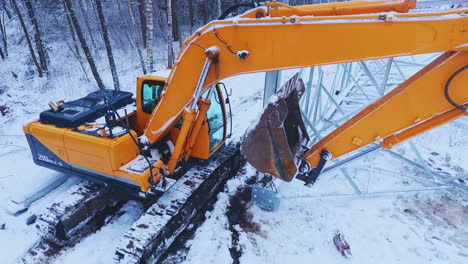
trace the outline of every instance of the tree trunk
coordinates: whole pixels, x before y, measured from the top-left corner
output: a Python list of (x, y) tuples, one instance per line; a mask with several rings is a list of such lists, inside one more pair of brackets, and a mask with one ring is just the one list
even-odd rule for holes
[[(146, 50), (147, 46), (147, 20), (145, 12), (146, 5), (145, 4), (145, 0), (139, 0), (139, 4), (138, 7), (140, 19), (142, 36), (143, 42), (143, 46)], [(151, 1), (152, 3), (152, 0)]]
[(89, 48), (84, 37), (82, 30), (78, 22), (75, 11), (74, 10), (72, 4), (72, 0), (63, 0), (64, 3), (66, 7), (65, 11), (68, 11), (69, 14), (74, 27), (83, 50), (95, 79), (100, 90), (101, 89), (105, 89), (105, 87), (100, 76), (98, 72), (92, 56)]
[(203, 20), (205, 26), (208, 22), (209, 18), (209, 11), (208, 0), (204, 0), (203, 5), (204, 13)]
[(38, 53), (41, 66), (44, 72), (48, 72), (48, 68), (49, 58), (47, 52), (45, 48), (43, 39), (40, 31), (38, 22), (32, 5), (31, 0), (23, 0), (24, 4), (25, 5), (28, 12), (29, 17), (32, 24), (35, 32), (34, 37)]
[(171, 69), (173, 65), (174, 55), (173, 48), (172, 44), (173, 46), (173, 27), (172, 23), (173, 19), (172, 12), (172, 8), (171, 4), (172, 0), (167, 0), (167, 10), (168, 30), (167, 35), (168, 55), (168, 69)]
[(222, 13), (222, 2), (221, 0), (217, 0), (217, 13), (216, 18), (220, 17)]
[(70, 14), (68, 11), (68, 9), (64, 1), (63, 4), (65, 11), (65, 15), (66, 13), (68, 27), (71, 34), (72, 39), (76, 54), (77, 58), (81, 58), (80, 51), (79, 52), (78, 42), (76, 39), (74, 27), (73, 27), (71, 19)]
[(153, 42), (153, 34), (154, 30), (153, 17), (153, 1), (151, 0), (147, 0), (145, 1), (146, 7), (145, 5), (146, 17), (147, 21), (146, 22), (147, 27), (146, 28), (146, 34), (147, 32), (146, 38), (147, 64), (147, 68), (149, 72), (153, 72), (154, 63)]
[(119, 83), (119, 81), (113, 56), (112, 49), (109, 38), (106, 24), (104, 15), (103, 13), (101, 0), (95, 0), (99, 19), (103, 34), (103, 38), (105, 43), (106, 50), (110, 66), (114, 85), (114, 89), (118, 91), (120, 90)]
[(92, 30), (89, 24), (87, 13), (84, 8), (83, 0), (79, 0), (78, 2), (81, 10), (81, 12), (83, 15), (83, 19), (85, 23), (86, 28), (90, 37), (90, 39), (95, 51), (97, 52), (98, 50), (96, 43), (93, 36), (94, 35)]
[(2, 13), (2, 17), (0, 17), (0, 32), (2, 35), (2, 41), (4, 46), (5, 56), (6, 57), (8, 57), (8, 50), (7, 37), (6, 32), (4, 20), (5, 22), (5, 20)]
[(37, 69), (40, 78), (41, 77), (42, 78), (43, 77), (43, 73), (42, 69), (37, 60), (34, 49), (32, 43), (32, 42), (22, 16), (19, 8), (17, 4), (16, 0), (12, 0), (12, 2), (11, 2), (15, 10), (18, 15), (19, 20), (26, 38), (31, 55), (34, 63)]
[(193, 1), (189, 0), (188, 5), (189, 11), (190, 29), (190, 36), (193, 33), (195, 25), (195, 16), (196, 14), (195, 9), (196, 1)]
[(0, 48), (0, 58), (3, 60), (5, 60), (5, 56), (1, 47)]
[(132, 29), (134, 34), (135, 44), (135, 48), (137, 51), (140, 61), (141, 66), (142, 68), (143, 74), (146, 74), (147, 73), (142, 53), (139, 42), (139, 38), (137, 32), (137, 25), (134, 17), (132, 5), (131, 7), (131, 0), (127, 0), (127, 3), (131, 21), (132, 25)]
[[(177, 1), (173, 0), (171, 0), (171, 6), (172, 26), (172, 37), (174, 41), (181, 41), (178, 18), (178, 10)], [(169, 5), (168, 3), (168, 7), (169, 9)]]
[(2, 6), (6, 13), (8, 17), (8, 19), (11, 19), (13, 16), (11, 12), (8, 8), (6, 4), (6, 1), (5, 0), (1, 0), (1, 2)]

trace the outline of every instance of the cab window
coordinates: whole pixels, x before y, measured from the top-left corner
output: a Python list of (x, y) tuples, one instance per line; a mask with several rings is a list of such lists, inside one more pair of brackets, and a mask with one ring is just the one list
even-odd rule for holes
[(143, 82), (142, 91), (142, 108), (145, 113), (151, 114), (153, 110), (159, 102), (160, 100), (161, 93), (164, 88), (164, 82), (158, 81), (145, 81)]
[(225, 116), (224, 109), (222, 103), (222, 98), (217, 88), (215, 88), (212, 93), (210, 98), (211, 102), (211, 106), (207, 112), (207, 117), (209, 126), (210, 144), (210, 153), (214, 149), (224, 140), (225, 134)]

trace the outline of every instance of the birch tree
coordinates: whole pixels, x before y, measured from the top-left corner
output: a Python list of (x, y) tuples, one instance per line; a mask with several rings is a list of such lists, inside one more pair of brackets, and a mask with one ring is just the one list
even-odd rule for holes
[(217, 0), (217, 13), (216, 18), (220, 17), (222, 13), (222, 0)]
[(103, 37), (108, 58), (112, 76), (113, 80), (114, 88), (116, 91), (120, 90), (118, 77), (114, 60), (112, 49), (109, 38), (106, 24), (104, 15), (103, 13), (101, 0), (95, 0), (99, 19), (103, 35)]
[(145, 1), (146, 7), (145, 5), (146, 21), (146, 40), (147, 62), (147, 68), (149, 72), (153, 72), (154, 68), (154, 63), (153, 42), (153, 33), (154, 29), (153, 12), (153, 1), (151, 0), (147, 0)]
[(95, 63), (85, 39), (84, 36), (83, 32), (80, 26), (74, 10), (72, 4), (72, 0), (63, 0), (64, 4), (66, 8), (65, 11), (69, 13), (73, 26), (74, 27), (84, 53), (87, 59), (89, 65), (91, 69), (93, 75), (96, 81), (99, 88), (100, 89), (105, 89), (105, 87), (99, 74), (96, 67)]
[(40, 66), (36, 57), (35, 53), (30, 36), (27, 29), (26, 25), (17, 3), (16, 0), (12, 0), (11, 2), (17, 14), (27, 42), (31, 55), (33, 61), (35, 65), (38, 72), (39, 77), (43, 78), (43, 72), (41, 66)]

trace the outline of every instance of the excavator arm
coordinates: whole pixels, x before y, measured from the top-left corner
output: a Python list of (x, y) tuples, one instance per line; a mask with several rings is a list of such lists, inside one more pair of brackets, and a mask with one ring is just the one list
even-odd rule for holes
[[(468, 62), (468, 52), (446, 52), (413, 76), (376, 102), (369, 106), (317, 143), (303, 156), (313, 168), (318, 166), (323, 149), (327, 150), (335, 157), (339, 157), (376, 141), (384, 148), (389, 148), (419, 134), (468, 114), (462, 106), (468, 102), (468, 91), (466, 87), (468, 83), (468, 71), (464, 71)], [(445, 92), (450, 93), (449, 98), (454, 101), (455, 105), (451, 104), (445, 96)]]
[[(255, 9), (247, 14), (256, 13), (258, 18), (236, 18), (212, 22), (200, 29), (184, 43), (168, 80), (160, 102), (153, 112), (144, 133), (151, 144), (157, 142), (182, 116), (185, 108), (190, 106), (200, 85), (202, 91), (219, 81), (231, 76), (242, 74), (313, 66), (390, 57), (448, 51), (462, 51), (468, 49), (468, 23), (467, 8), (435, 13), (398, 14), (393, 12), (374, 14), (360, 14), (337, 16), (313, 16), (313, 7), (306, 6), (290, 8), (272, 7), (279, 4), (273, 2), (266, 6)], [(302, 10), (300, 16), (280, 17), (282, 9), (288, 15), (295, 10)], [(207, 59), (206, 51), (218, 51), (214, 60)], [(411, 3), (415, 1), (403, 1)]]

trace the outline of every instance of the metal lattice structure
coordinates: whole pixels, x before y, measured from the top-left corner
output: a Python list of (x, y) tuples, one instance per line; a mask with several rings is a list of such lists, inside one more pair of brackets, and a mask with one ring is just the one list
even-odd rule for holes
[[(382, 97), (403, 82), (414, 73), (422, 68), (441, 54), (431, 54), (416, 56), (365, 61), (300, 69), (300, 73), (306, 85), (306, 91), (301, 101), (301, 112), (310, 136), (309, 147), (341, 125), (364, 108)], [(457, 180), (467, 177), (467, 174), (450, 177), (431, 170), (414, 143), (409, 141), (407, 145), (416, 159), (407, 158), (393, 150), (382, 149), (377, 142), (333, 161), (323, 170), (321, 177), (337, 173), (353, 188), (351, 193), (331, 193), (292, 197), (284, 197), (281, 199), (289, 199), (309, 197), (340, 196), (368, 196), (391, 193), (431, 191), (445, 189), (458, 189), (468, 191), (468, 186)], [(423, 185), (413, 188), (396, 188), (385, 190), (373, 191), (369, 190), (369, 186), (359, 186), (355, 179), (362, 175), (364, 170), (371, 174), (382, 174), (411, 179)], [(356, 161), (376, 151), (385, 154), (388, 158), (397, 160), (420, 172), (412, 174), (391, 171), (387, 169), (374, 166), (356, 166)], [(274, 179), (272, 184), (262, 187), (255, 185), (253, 193), (253, 201), (265, 210), (274, 210), (278, 208), (279, 200), (276, 196), (276, 185), (281, 183)], [(266, 74), (264, 104), (268, 103), (268, 98), (280, 87), (282, 76), (287, 74), (279, 72), (271, 72)], [(259, 179), (265, 175), (261, 174)]]

